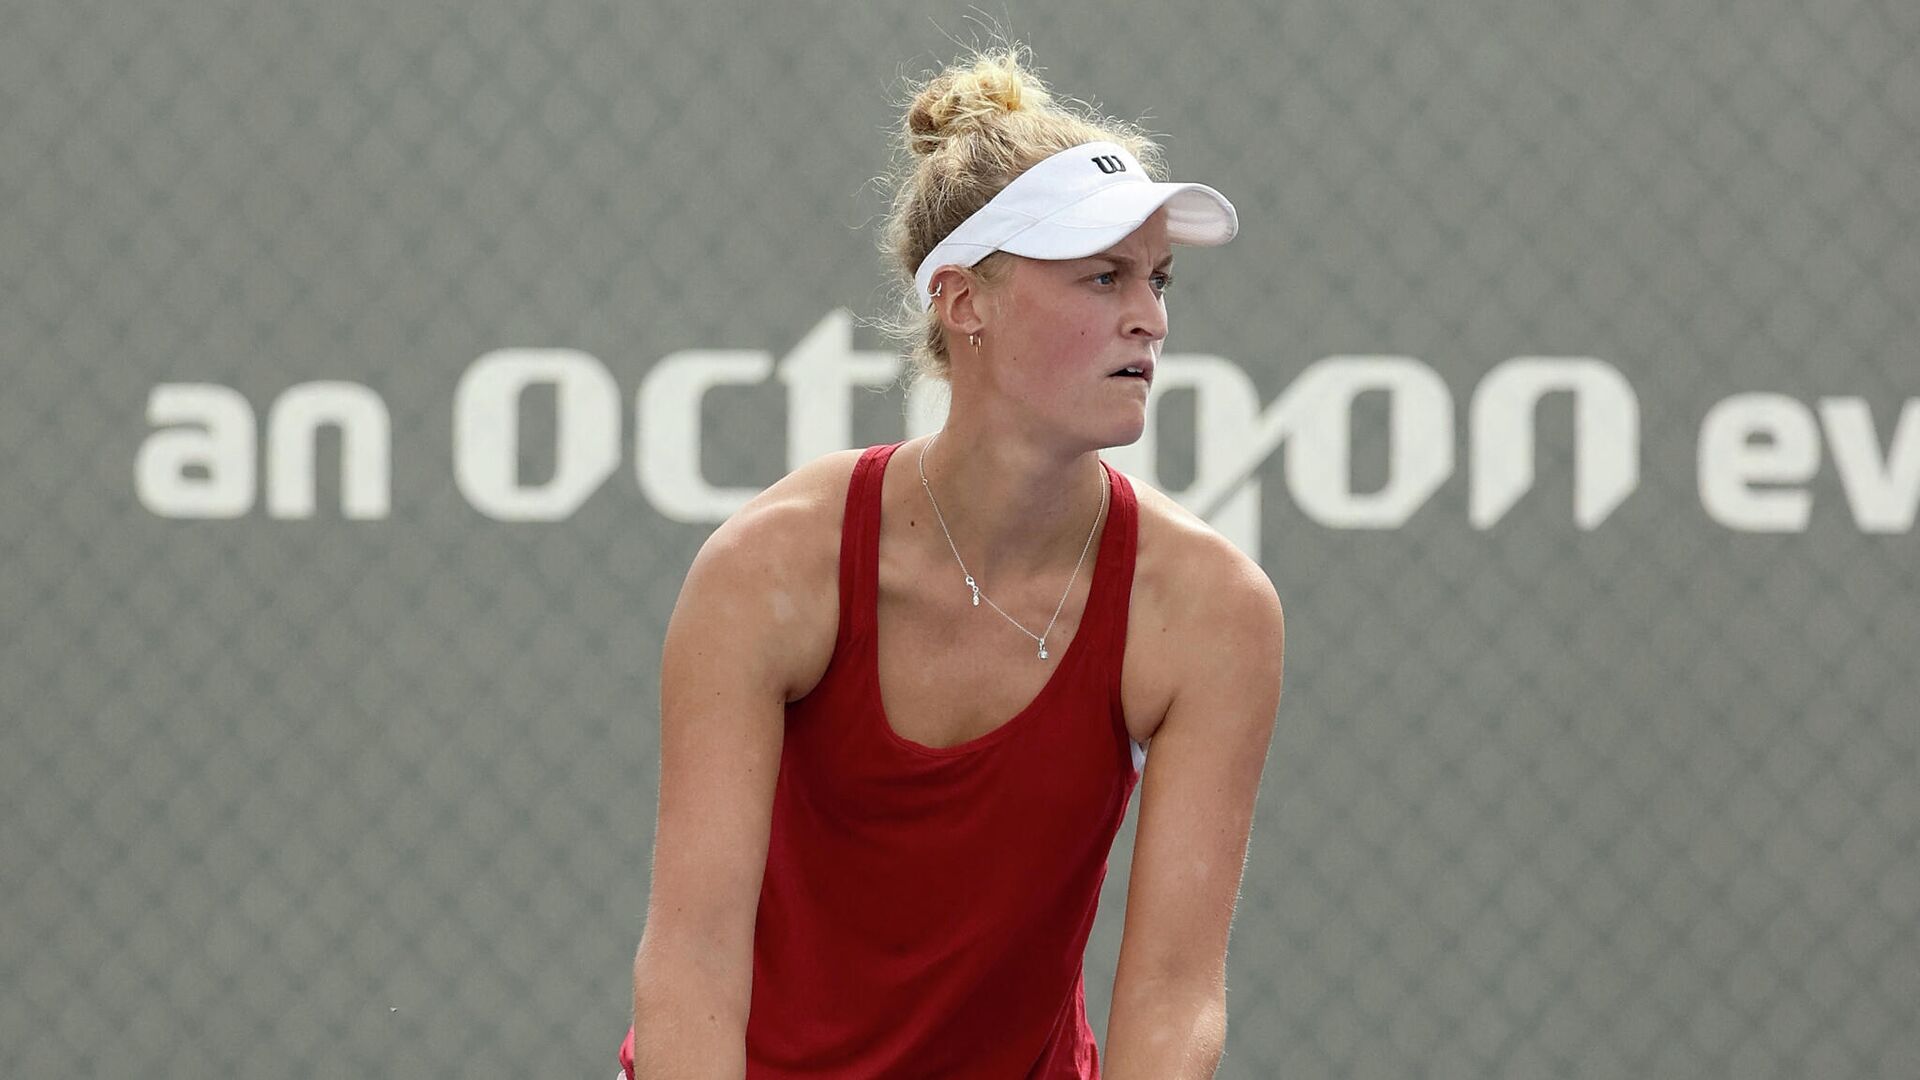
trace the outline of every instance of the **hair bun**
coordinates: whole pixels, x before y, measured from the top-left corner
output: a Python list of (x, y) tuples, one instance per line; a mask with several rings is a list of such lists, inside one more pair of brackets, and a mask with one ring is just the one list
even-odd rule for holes
[(1052, 100), (1042, 80), (1022, 65), (1017, 47), (978, 55), (970, 67), (951, 66), (934, 77), (917, 93), (907, 111), (906, 132), (909, 149), (917, 156), (933, 154), (945, 141), (985, 126), (1001, 114), (1040, 109)]

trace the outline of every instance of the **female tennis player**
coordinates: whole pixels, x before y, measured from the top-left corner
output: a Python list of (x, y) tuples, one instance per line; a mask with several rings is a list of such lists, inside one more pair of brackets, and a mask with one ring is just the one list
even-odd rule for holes
[(1109, 855), (1137, 779), (1143, 791), (1105, 1052), (1109, 1080), (1210, 1078), (1224, 1050), (1226, 945), (1282, 681), (1283, 609), (1260, 566), (1171, 499), (1105, 465), (1096, 452), (1139, 439), (1167, 319), (1172, 244), (1221, 245), (1237, 228), (1233, 206), (1209, 186), (1157, 181), (1159, 151), (1135, 129), (1055, 102), (1013, 48), (981, 54), (921, 85), (908, 110), (885, 248), (901, 274), (916, 366), (951, 385), (950, 415), (937, 435), (828, 455), (792, 471), (718, 527), (693, 560), (667, 629), (662, 657), (660, 790), (649, 903), (634, 970), (634, 1026), (618, 1055), (629, 1078), (1054, 1079), (1100, 1077), (1100, 1055), (1084, 1011), (1083, 958)]

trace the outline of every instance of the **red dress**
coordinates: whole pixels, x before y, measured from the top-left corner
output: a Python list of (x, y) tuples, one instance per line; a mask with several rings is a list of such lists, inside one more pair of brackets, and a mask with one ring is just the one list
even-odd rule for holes
[[(964, 744), (936, 749), (904, 739), (886, 721), (878, 689), (876, 623), (881, 478), (897, 443), (868, 448), (853, 470), (841, 539), (839, 632), (829, 668), (810, 694), (789, 704), (755, 933), (751, 1003), (745, 1038), (747, 1080), (942, 1078), (989, 1080), (1096, 1080), (1098, 1048), (1085, 1014), (1082, 966), (1112, 843), (1140, 773), (1141, 756), (1124, 727), (1119, 682), (1137, 540), (1137, 500), (1128, 480), (1103, 462), (1111, 502), (1083, 618), (1043, 690), (1010, 721)], [(618, 1057), (628, 1077), (633, 1077), (631, 1029)], [(954, 591), (966, 596), (955, 564)]]

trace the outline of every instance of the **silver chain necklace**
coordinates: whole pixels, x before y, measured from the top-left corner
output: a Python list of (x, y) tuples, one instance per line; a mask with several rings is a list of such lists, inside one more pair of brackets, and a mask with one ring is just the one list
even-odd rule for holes
[[(1077, 577), (1107, 504), (1107, 482), (1102, 469), (1100, 510), (1090, 531), (1079, 560), (1051, 620), (1042, 634), (1036, 636), (987, 597), (986, 602), (1017, 628), (1038, 643), (1038, 658), (1044, 660), (1049, 657), (1045, 639), (1052, 629)], [(937, 433), (921, 450), (919, 456), (919, 471), (921, 480), (951, 549), (965, 576), (965, 583), (972, 592), (972, 606), (978, 606), (984, 595), (959, 554), (926, 478), (924, 464), (926, 454), (939, 437)]]

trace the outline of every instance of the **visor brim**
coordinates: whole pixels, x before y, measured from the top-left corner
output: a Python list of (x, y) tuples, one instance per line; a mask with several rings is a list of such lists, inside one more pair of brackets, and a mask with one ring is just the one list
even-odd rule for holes
[(1037, 222), (999, 246), (1000, 250), (1032, 258), (1053, 260), (1083, 258), (1108, 249), (1134, 231), (1163, 206), (1167, 209), (1168, 238), (1171, 243), (1195, 246), (1217, 246), (1230, 241), (1237, 232), (1237, 215), (1231, 203), (1215, 189), (1200, 183), (1153, 182), (1114, 184)]

